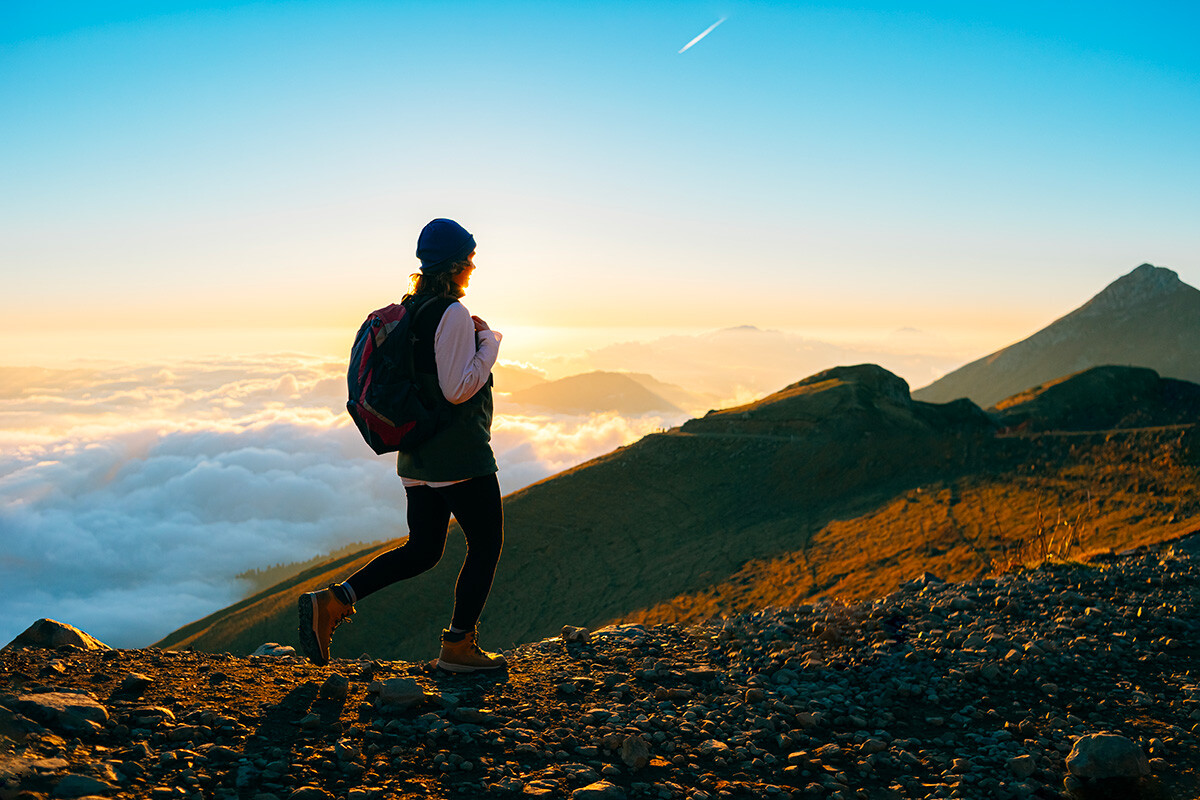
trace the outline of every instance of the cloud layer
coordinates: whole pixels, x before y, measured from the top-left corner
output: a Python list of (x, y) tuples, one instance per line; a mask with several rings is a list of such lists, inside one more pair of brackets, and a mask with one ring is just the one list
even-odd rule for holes
[[(247, 570), (317, 557), (352, 542), (391, 539), (405, 534), (403, 491), (390, 458), (374, 456), (361, 441), (342, 410), (345, 389), (341, 363), (294, 357), (250, 361), (201, 361), (171, 366), (54, 371), (0, 368), (0, 582), (6, 587), (8, 613), (0, 623), (0, 644), (8, 641), (40, 616), (73, 623), (114, 646), (139, 646), (242, 598), (251, 587), (234, 576)], [(493, 429), (502, 487), (506, 493), (626, 443), (675, 420), (622, 418), (612, 414), (581, 417), (531, 416), (514, 409), (498, 415)]]

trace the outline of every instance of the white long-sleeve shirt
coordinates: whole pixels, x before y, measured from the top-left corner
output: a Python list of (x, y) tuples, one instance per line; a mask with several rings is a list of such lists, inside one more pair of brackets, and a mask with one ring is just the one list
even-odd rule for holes
[(454, 302), (446, 308), (435, 332), (434, 349), (439, 385), (445, 398), (453, 404), (460, 404), (471, 398), (486, 382), (495, 364), (502, 335), (492, 330), (475, 331), (473, 321), (469, 312), (461, 302)]
[[(496, 362), (502, 334), (493, 330), (476, 331), (470, 313), (461, 302), (454, 302), (446, 308), (435, 332), (434, 351), (439, 386), (447, 401), (457, 405), (468, 400), (485, 385)], [(426, 485), (436, 488), (447, 486), (462, 481), (428, 482), (401, 476), (404, 487)]]

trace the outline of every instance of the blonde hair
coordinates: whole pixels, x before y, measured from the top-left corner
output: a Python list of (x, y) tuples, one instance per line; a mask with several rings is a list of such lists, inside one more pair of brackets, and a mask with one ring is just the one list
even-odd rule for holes
[(423, 295), (430, 295), (457, 300), (465, 294), (464, 290), (453, 279), (456, 274), (471, 265), (468, 259), (454, 263), (448, 268), (433, 274), (427, 274), (420, 272), (410, 274), (410, 289), (403, 299), (405, 301), (412, 297)]

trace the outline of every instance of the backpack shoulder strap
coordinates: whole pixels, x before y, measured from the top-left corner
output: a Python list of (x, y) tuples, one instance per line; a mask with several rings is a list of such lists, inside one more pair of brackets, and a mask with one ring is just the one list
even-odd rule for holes
[(451, 298), (433, 296), (412, 298), (416, 303), (412, 306), (413, 318), (409, 331), (409, 340), (415, 372), (437, 373), (434, 345), (437, 328), (447, 308), (458, 300)]

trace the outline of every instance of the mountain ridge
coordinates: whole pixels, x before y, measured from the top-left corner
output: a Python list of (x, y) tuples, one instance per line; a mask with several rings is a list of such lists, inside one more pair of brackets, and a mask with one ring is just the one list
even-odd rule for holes
[(1018, 392), (1094, 366), (1110, 365), (1148, 367), (1167, 378), (1200, 382), (1200, 291), (1181, 281), (1175, 271), (1144, 263), (1107, 286), (1086, 303), (1024, 339), (967, 364), (913, 393), (916, 399), (942, 403), (965, 396), (985, 408)]

